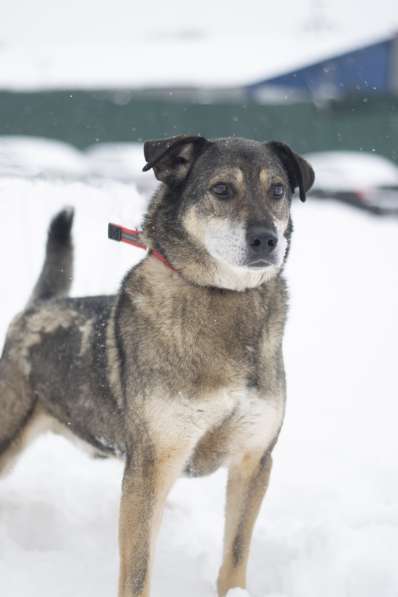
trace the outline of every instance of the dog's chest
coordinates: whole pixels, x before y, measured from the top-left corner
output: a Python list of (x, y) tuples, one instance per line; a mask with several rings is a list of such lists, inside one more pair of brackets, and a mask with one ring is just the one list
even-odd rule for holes
[[(170, 394), (177, 393), (198, 397), (221, 392), (230, 386), (245, 387), (249, 384), (256, 384), (259, 370), (263, 368), (264, 346), (268, 340), (264, 338), (264, 330), (269, 308), (263, 304), (262, 297), (255, 293), (242, 296), (238, 293), (223, 294), (215, 291), (211, 292), (204, 289), (190, 289), (189, 293), (185, 288), (179, 293), (172, 292), (171, 296), (155, 294), (143, 297), (138, 293), (132, 294), (132, 301), (136, 309), (134, 330), (135, 334), (142, 321), (146, 322), (144, 334), (139, 344), (139, 354), (135, 359), (135, 368), (143, 364), (142, 370), (148, 370), (154, 362), (158, 366), (158, 376), (140, 375), (141, 380), (153, 388), (158, 384), (163, 388), (168, 388)], [(133, 347), (135, 342), (136, 334), (132, 340)]]
[(284, 409), (284, 394), (261, 396), (256, 390), (248, 389), (225, 388), (211, 395), (193, 399), (181, 394), (173, 397), (153, 397), (146, 402), (146, 418), (153, 438), (157, 438), (159, 445), (180, 442), (192, 446), (192, 460), (189, 467), (192, 474), (207, 474), (233, 459), (253, 450), (265, 451), (276, 437), (282, 424)]
[(270, 444), (277, 434), (282, 424), (284, 409), (284, 398), (283, 394), (260, 397), (256, 391), (249, 391), (241, 396), (232, 415), (230, 421), (225, 421), (225, 430), (227, 437), (230, 457), (245, 451), (265, 448)]
[(205, 430), (196, 444), (186, 470), (188, 474), (196, 476), (207, 475), (236, 459), (240, 459), (247, 453), (255, 451), (264, 452), (270, 447), (277, 437), (283, 421), (284, 409), (284, 393), (262, 397), (254, 391), (250, 390), (241, 394), (231, 396), (231, 409), (224, 412), (222, 416)]
[[(265, 292), (232, 293), (184, 286), (176, 279), (176, 288), (162, 288), (163, 292), (150, 292), (144, 285), (129, 294), (135, 310), (135, 336), (140, 328), (143, 333), (139, 346), (140, 350), (135, 352), (132, 387), (142, 384), (146, 397), (143, 414), (152, 438), (161, 445), (169, 445), (177, 441), (190, 446), (197, 453), (211, 452), (210, 456), (218, 466), (234, 455), (252, 449), (266, 449), (279, 430), (283, 415), (283, 368), (280, 363), (280, 339), (283, 329), (284, 309), (279, 311), (277, 300)], [(145, 328), (139, 326), (141, 321), (145, 321)]]

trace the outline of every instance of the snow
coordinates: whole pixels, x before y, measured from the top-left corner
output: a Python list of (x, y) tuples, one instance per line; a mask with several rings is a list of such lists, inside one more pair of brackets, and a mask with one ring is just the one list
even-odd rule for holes
[(82, 154), (71, 146), (59, 141), (52, 141), (41, 138), (18, 136), (0, 136), (0, 176), (23, 176), (28, 177), (39, 176), (43, 174), (47, 176), (58, 175), (68, 175), (74, 177), (82, 177), (87, 171)]
[(110, 179), (125, 183), (134, 182), (138, 189), (146, 195), (150, 194), (156, 189), (156, 180), (151, 172), (145, 174), (142, 170), (145, 163), (142, 144), (136, 143), (101, 143), (88, 147), (85, 151), (81, 151), (63, 142), (36, 137), (14, 136), (0, 136), (0, 177), (37, 178), (72, 180), (101, 181)]
[(398, 168), (394, 163), (383, 157), (373, 153), (346, 151), (324, 151), (326, 152), (311, 153), (306, 155), (306, 159), (311, 163), (316, 172), (316, 179), (314, 188), (326, 189), (330, 191), (347, 190), (351, 189), (362, 190), (370, 189), (380, 186), (398, 185)]
[[(285, 349), (288, 378), (288, 403), (286, 421), (275, 454), (271, 484), (256, 526), (250, 563), (248, 592), (232, 590), (229, 597), (395, 597), (398, 593), (398, 547), (397, 386), (396, 375), (398, 316), (397, 220), (379, 219), (330, 202), (309, 202), (294, 206), (295, 233), (287, 271), (291, 297)], [(118, 559), (117, 550), (117, 523), (122, 467), (120, 462), (93, 460), (62, 438), (46, 434), (29, 447), (9, 477), (0, 480), (0, 593), (7, 597), (69, 597), (73, 595), (116, 596)], [(143, 251), (106, 240), (106, 222), (115, 221), (132, 227), (140, 222), (146, 202), (131, 182), (104, 177), (75, 180), (41, 171), (40, 175), (18, 177), (9, 172), (0, 176), (0, 343), (12, 316), (23, 307), (38, 274), (44, 251), (45, 231), (50, 217), (63, 205), (76, 205), (76, 272), (73, 295), (115, 291), (126, 269), (143, 256)], [(158, 544), (153, 583), (153, 597), (215, 596), (215, 580), (221, 555), (225, 476), (223, 469), (207, 479), (180, 479), (169, 498)]]
[[(186, 9), (179, 0), (170, 0), (165, 4), (135, 3), (119, 0), (109, 3), (90, 0), (59, 3), (43, 0), (28, 3), (22, 0), (3, 0), (0, 27), (0, 88), (18, 90), (76, 88), (148, 87), (206, 85), (218, 87), (240, 85), (275, 76), (299, 67), (392, 35), (398, 24), (394, 0), (381, 0), (377, 3), (364, 3), (359, 0), (337, 0), (332, 4), (314, 9), (314, 4), (304, 0), (290, 4), (287, 12), (284, 3), (266, 3), (259, 0), (247, 0), (244, 4), (233, 6), (225, 1), (202, 0)], [(318, 21), (317, 31), (310, 27), (317, 15)]]

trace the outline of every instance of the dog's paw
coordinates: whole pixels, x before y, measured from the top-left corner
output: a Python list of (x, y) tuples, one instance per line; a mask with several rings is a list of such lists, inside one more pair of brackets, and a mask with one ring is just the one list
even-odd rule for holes
[(229, 590), (226, 597), (250, 597), (250, 594), (245, 590), (240, 588), (237, 588)]

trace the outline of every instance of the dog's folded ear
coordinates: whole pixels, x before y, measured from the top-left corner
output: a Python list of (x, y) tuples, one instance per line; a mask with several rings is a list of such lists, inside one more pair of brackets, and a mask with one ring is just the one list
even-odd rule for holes
[(306, 193), (312, 186), (315, 179), (315, 175), (313, 170), (309, 163), (303, 158), (292, 150), (291, 150), (289, 146), (281, 142), (273, 141), (266, 144), (276, 155), (282, 164), (286, 171), (288, 176), (290, 185), (293, 192), (298, 188), (301, 201), (305, 201), (306, 197)]
[(200, 136), (196, 136), (181, 135), (172, 138), (157, 140), (151, 140), (144, 143), (144, 155), (147, 162), (142, 171), (147, 171), (153, 167), (156, 178), (170, 186), (180, 183), (185, 179), (189, 172), (193, 163), (206, 147), (211, 144), (208, 140)]

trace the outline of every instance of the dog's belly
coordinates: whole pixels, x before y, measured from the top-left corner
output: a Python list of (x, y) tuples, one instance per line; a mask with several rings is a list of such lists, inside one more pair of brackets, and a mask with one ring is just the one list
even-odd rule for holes
[(238, 399), (237, 403), (231, 412), (227, 414), (222, 422), (209, 429), (198, 442), (186, 469), (187, 474), (193, 476), (200, 476), (209, 474), (223, 466), (251, 451), (266, 451), (276, 439), (283, 421), (284, 409), (284, 396), (259, 397), (255, 391), (249, 392)]

